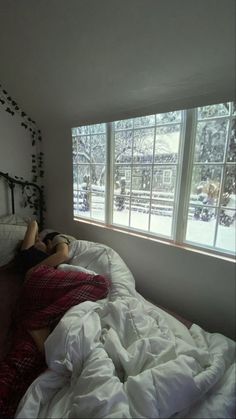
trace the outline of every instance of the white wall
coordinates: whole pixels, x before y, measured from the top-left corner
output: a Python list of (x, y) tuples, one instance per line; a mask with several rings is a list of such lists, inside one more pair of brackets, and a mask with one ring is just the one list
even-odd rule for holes
[[(0, 107), (0, 171), (9, 173), (9, 175), (22, 177), (27, 180), (31, 180), (31, 156), (32, 152), (31, 139), (28, 131), (25, 130), (21, 125), (21, 118), (16, 114), (13, 116), (6, 112), (3, 107)], [(0, 178), (0, 215), (8, 212), (10, 208), (5, 206), (6, 198), (6, 189), (3, 185), (3, 182)]]
[(70, 129), (65, 127), (52, 128), (48, 127), (43, 131), (45, 153), (46, 189), (47, 212), (46, 217), (47, 226), (72, 234), (79, 238), (104, 243), (115, 249), (125, 261), (135, 276), (137, 288), (144, 296), (154, 302), (173, 310), (200, 325), (210, 331), (217, 331), (235, 338), (235, 264), (232, 262), (179, 248), (174, 246), (131, 236), (120, 232), (115, 232), (107, 229), (73, 221), (72, 188), (72, 158)]
[(9, 172), (9, 174), (16, 175), (24, 177), (30, 177), (31, 165), (31, 155), (32, 151), (31, 140), (28, 130), (27, 132), (21, 125), (21, 118), (17, 115), (12, 116), (4, 110), (4, 108), (0, 107), (0, 170), (5, 172)]

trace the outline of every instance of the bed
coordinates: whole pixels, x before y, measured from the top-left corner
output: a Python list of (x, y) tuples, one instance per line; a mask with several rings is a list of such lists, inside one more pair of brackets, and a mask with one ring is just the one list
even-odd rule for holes
[[(32, 383), (19, 403), (16, 418), (160, 418), (235, 418), (235, 342), (221, 334), (207, 332), (197, 325), (189, 322), (149, 302), (136, 291), (134, 278), (128, 267), (116, 252), (103, 244), (79, 240), (75, 240), (70, 247), (68, 263), (59, 266), (60, 270), (76, 270), (103, 275), (111, 280), (112, 285), (107, 298), (95, 302), (86, 301), (73, 307), (67, 311), (45, 342), (47, 370)], [(19, 291), (19, 285), (16, 278), (4, 280), (5, 266), (0, 269), (1, 280), (12, 299), (7, 307), (9, 314)], [(12, 225), (12, 231), (17, 230), (16, 245), (19, 240), (19, 227), (27, 228), (23, 217), (12, 215), (7, 219), (6, 214), (2, 219), (2, 225)], [(3, 344), (7, 334), (0, 340)], [(13, 256), (9, 255), (7, 264)], [(49, 231), (43, 230), (42, 235)]]

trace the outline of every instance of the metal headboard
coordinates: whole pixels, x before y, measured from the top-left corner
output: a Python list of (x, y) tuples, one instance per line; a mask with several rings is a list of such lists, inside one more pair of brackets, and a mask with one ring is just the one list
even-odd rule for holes
[(15, 186), (18, 185), (22, 188), (22, 194), (25, 198), (25, 206), (28, 206), (33, 209), (34, 213), (38, 218), (39, 226), (40, 230), (43, 229), (44, 219), (43, 213), (45, 210), (44, 205), (44, 201), (43, 188), (38, 185), (34, 183), (26, 181), (22, 177), (20, 178), (16, 176), (14, 177), (9, 176), (9, 174), (0, 171), (0, 177), (3, 177), (6, 181), (10, 190), (11, 194), (11, 208), (12, 214), (15, 214), (15, 193), (14, 195)]

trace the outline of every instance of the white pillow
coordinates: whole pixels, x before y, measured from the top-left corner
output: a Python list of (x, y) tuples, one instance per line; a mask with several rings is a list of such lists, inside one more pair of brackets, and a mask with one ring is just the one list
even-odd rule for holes
[(97, 273), (91, 270), (86, 269), (81, 266), (76, 265), (64, 264), (60, 264), (57, 269), (64, 271), (75, 271), (85, 273), (92, 275), (98, 275)]
[(24, 238), (27, 227), (26, 225), (4, 224), (0, 224), (0, 266), (2, 266), (6, 264), (12, 260), (14, 258), (17, 247), (19, 244)]

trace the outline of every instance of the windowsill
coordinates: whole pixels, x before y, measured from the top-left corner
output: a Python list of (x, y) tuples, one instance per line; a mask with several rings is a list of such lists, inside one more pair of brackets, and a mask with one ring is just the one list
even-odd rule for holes
[(153, 236), (145, 235), (145, 233), (141, 233), (134, 231), (130, 230), (117, 226), (101, 223), (97, 221), (91, 220), (87, 220), (78, 217), (74, 217), (73, 220), (79, 222), (108, 230), (124, 234), (135, 237), (170, 246), (181, 249), (187, 251), (193, 252), (205, 255), (205, 256), (209, 256), (224, 260), (230, 262), (236, 263), (236, 259), (234, 255), (230, 256), (223, 253), (211, 251), (210, 249), (206, 249), (195, 246), (191, 246), (190, 244), (181, 244), (175, 243), (169, 239), (159, 238)]

